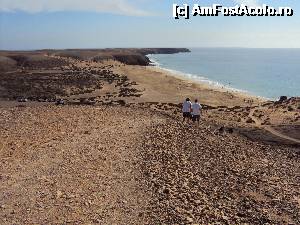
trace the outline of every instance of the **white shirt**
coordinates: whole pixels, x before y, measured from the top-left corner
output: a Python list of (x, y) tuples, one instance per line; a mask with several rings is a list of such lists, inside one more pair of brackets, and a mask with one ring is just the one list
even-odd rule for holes
[(195, 103), (193, 104), (192, 105), (192, 114), (195, 115), (200, 115), (200, 111), (202, 108), (202, 107), (199, 103)]
[(185, 112), (190, 112), (190, 107), (191, 109), (192, 103), (190, 101), (186, 101), (183, 103), (183, 107), (182, 111)]

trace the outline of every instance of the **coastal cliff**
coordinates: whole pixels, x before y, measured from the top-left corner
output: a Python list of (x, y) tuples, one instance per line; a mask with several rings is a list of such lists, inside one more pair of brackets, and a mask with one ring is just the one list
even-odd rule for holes
[(49, 68), (63, 65), (64, 61), (63, 59), (59, 62), (55, 59), (48, 58), (45, 56), (59, 56), (65, 58), (70, 58), (80, 60), (85, 60), (97, 62), (101, 62), (107, 60), (115, 60), (128, 65), (135, 65), (148, 66), (151, 62), (147, 56), (149, 54), (173, 54), (183, 52), (190, 52), (190, 50), (185, 48), (119, 48), (115, 49), (76, 49), (56, 50), (52, 50), (24, 51), (0, 51), (0, 71), (7, 71), (15, 69), (20, 66), (23, 67), (30, 67), (38, 65), (43, 65)]
[(118, 48), (114, 49), (107, 49), (75, 50), (69, 50), (57, 51), (52, 54), (65, 57), (69, 57), (77, 59), (87, 60), (91, 60), (95, 62), (101, 62), (107, 60), (115, 60), (128, 65), (135, 65), (148, 66), (151, 62), (147, 55), (152, 54), (172, 54), (184, 52), (190, 52), (190, 50), (186, 48)]
[(148, 66), (151, 62), (147, 55), (152, 54), (174, 54), (184, 52), (190, 52), (190, 50), (185, 48), (146, 48), (144, 49), (132, 49), (128, 51), (126, 51), (122, 54), (117, 54), (111, 53), (114, 58), (114, 59), (125, 64), (130, 65), (135, 65)]

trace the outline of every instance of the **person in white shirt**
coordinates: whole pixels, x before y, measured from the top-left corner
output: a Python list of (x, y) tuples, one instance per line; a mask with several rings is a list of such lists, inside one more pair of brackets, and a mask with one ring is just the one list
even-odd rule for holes
[(198, 126), (200, 121), (200, 116), (202, 107), (198, 102), (198, 100), (196, 99), (194, 104), (192, 104), (192, 119), (195, 123), (197, 120)]
[(183, 120), (184, 122), (186, 118), (189, 119), (191, 118), (191, 110), (192, 104), (189, 98), (188, 98), (184, 101), (182, 110), (183, 114)]

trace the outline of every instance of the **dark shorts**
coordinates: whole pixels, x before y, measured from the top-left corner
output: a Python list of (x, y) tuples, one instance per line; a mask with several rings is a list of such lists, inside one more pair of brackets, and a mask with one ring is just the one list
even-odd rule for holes
[(186, 118), (191, 118), (191, 113), (189, 112), (183, 112), (183, 117)]
[(193, 121), (200, 121), (200, 115), (193, 115), (192, 117)]

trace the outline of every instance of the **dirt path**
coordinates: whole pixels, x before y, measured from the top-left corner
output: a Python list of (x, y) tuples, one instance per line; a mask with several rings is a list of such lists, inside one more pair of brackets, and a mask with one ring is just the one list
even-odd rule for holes
[[(149, 216), (151, 208), (149, 204), (151, 197), (143, 186), (138, 165), (139, 157), (136, 147), (137, 140), (149, 124), (159, 123), (159, 118), (144, 112), (139, 112), (140, 118), (135, 118), (131, 109), (121, 108), (96, 108), (66, 107), (62, 108), (48, 107), (38, 107), (33, 110), (29, 108), (0, 109), (0, 127), (1, 131), (0, 138), (1, 145), (0, 160), (0, 212), (1, 224), (114, 224), (147, 224), (150, 220)], [(111, 113), (117, 109), (119, 113)]]
[(285, 135), (271, 127), (272, 126), (266, 125), (262, 125), (262, 122), (256, 117), (254, 115), (255, 110), (260, 109), (258, 108), (254, 108), (250, 110), (249, 117), (255, 122), (255, 126), (256, 126), (265, 130), (276, 136), (281, 138), (284, 139), (300, 144), (300, 140), (295, 138), (290, 137), (286, 135)]

